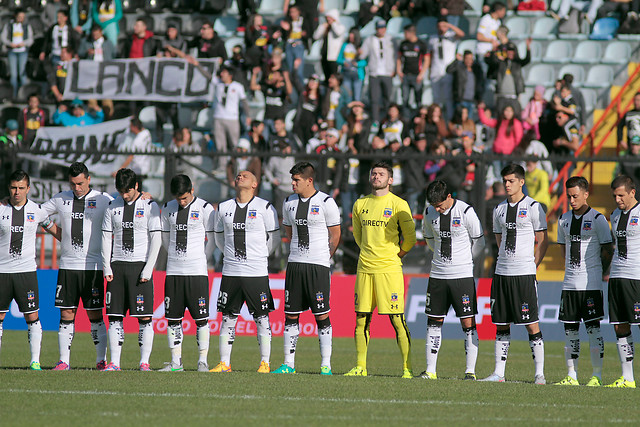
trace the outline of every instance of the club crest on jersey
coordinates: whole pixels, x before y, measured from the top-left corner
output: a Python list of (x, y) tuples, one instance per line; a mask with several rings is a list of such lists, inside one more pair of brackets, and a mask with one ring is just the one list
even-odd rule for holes
[(257, 211), (255, 210), (249, 210), (248, 213), (248, 218), (251, 219), (256, 219), (257, 217)]
[(638, 302), (637, 301), (634, 305), (634, 312), (639, 313), (640, 313), (640, 303)]
[(263, 303), (267, 302), (268, 298), (267, 299), (267, 294), (263, 292), (260, 295), (260, 299), (261, 303)]
[(136, 297), (136, 304), (140, 305), (144, 304), (144, 296), (140, 294), (139, 293)]
[(522, 313), (528, 313), (529, 311), (529, 307), (528, 303), (522, 303), (521, 310)]
[(324, 296), (322, 292), (317, 292), (316, 295), (316, 301), (320, 303), (324, 301)]
[(310, 214), (314, 215), (318, 215), (319, 213), (319, 206), (317, 205), (313, 205), (310, 210)]
[(467, 305), (470, 304), (470, 297), (468, 295), (464, 294), (462, 297), (462, 301), (463, 305)]
[(97, 203), (96, 200), (88, 200), (87, 203), (87, 208), (91, 209), (95, 209), (97, 207)]
[(460, 218), (453, 218), (452, 221), (451, 225), (454, 227), (459, 227), (461, 226), (461, 222)]
[(593, 308), (595, 305), (594, 299), (592, 298), (588, 298), (586, 302), (588, 308)]
[(638, 217), (634, 217), (629, 221), (629, 225), (637, 226), (638, 224)]
[(396, 293), (392, 293), (391, 296), (391, 302), (397, 302), (398, 300), (398, 294)]
[(391, 208), (385, 208), (383, 214), (384, 217), (386, 218), (390, 218), (392, 216), (392, 212), (393, 212)]
[(31, 290), (27, 292), (27, 298), (29, 301), (33, 301), (35, 298), (35, 292)]
[(583, 224), (583, 230), (588, 231), (590, 231), (592, 228), (592, 222), (590, 221), (585, 221)]
[(28, 213), (27, 212), (26, 217), (27, 222), (33, 222), (35, 221), (35, 217), (34, 213)]
[(100, 293), (98, 288), (92, 288), (91, 293), (92, 291), (92, 297), (96, 297), (100, 296)]
[(190, 217), (191, 220), (198, 220), (199, 218), (199, 212), (195, 211), (196, 212), (191, 212)]
[(199, 307), (205, 307), (206, 303), (206, 301), (204, 297), (200, 297), (198, 300), (198, 303)]
[(135, 213), (135, 217), (137, 218), (141, 218), (144, 217), (144, 209), (137, 209)]
[(518, 216), (520, 218), (525, 218), (527, 215), (527, 210), (525, 209), (521, 209), (520, 211), (519, 209)]

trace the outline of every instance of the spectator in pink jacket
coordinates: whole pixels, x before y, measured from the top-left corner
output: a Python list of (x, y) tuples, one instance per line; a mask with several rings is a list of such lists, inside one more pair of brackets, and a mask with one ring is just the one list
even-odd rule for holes
[(486, 105), (482, 102), (478, 106), (478, 113), (480, 121), (485, 125), (497, 129), (496, 136), (493, 145), (493, 152), (497, 154), (511, 154), (521, 140), (523, 135), (523, 128), (522, 123), (515, 115), (513, 108), (507, 105), (503, 110), (501, 116), (497, 119), (487, 118), (485, 111)]
[(545, 87), (538, 85), (535, 89), (533, 96), (528, 103), (522, 113), (522, 125), (525, 132), (532, 130), (536, 133), (536, 139), (540, 139), (539, 122), (541, 117), (546, 107), (547, 102), (544, 98)]

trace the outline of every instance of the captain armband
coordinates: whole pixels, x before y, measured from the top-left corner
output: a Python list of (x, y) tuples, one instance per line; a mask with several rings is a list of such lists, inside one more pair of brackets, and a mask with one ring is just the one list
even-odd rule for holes
[(46, 230), (50, 230), (53, 227), (55, 223), (48, 217), (43, 221), (41, 223), (42, 227), (48, 229)]

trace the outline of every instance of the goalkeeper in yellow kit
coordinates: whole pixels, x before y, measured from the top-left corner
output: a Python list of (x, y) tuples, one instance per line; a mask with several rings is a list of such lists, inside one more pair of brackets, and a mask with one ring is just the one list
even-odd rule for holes
[(357, 200), (354, 205), (352, 213), (354, 238), (360, 249), (355, 288), (355, 302), (356, 322), (355, 337), (357, 356), (357, 366), (349, 371), (345, 376), (367, 376), (366, 363), (372, 313), (377, 306), (378, 313), (388, 315), (395, 330), (403, 361), (403, 378), (412, 378), (410, 359), (410, 335), (404, 317), (404, 282), (401, 259), (416, 243), (415, 227), (410, 209), (406, 201), (390, 192), (390, 187), (393, 182), (393, 170), (386, 162), (378, 162), (373, 165), (370, 174), (371, 194)]

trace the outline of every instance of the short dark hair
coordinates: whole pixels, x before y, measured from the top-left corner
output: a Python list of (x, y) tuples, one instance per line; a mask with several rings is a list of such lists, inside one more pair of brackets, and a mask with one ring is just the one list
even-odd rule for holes
[(103, 31), (102, 27), (99, 24), (95, 23), (91, 26), (91, 32), (96, 31), (98, 30)]
[(416, 32), (416, 26), (413, 24), (408, 24), (402, 29), (406, 32)]
[(588, 191), (589, 187), (589, 183), (588, 183), (587, 179), (581, 176), (573, 176), (567, 180), (565, 184), (565, 188), (568, 189), (575, 187), (579, 187), (580, 189), (584, 191)]
[(445, 181), (439, 180), (435, 180), (428, 185), (426, 192), (426, 197), (428, 202), (432, 205), (436, 205), (441, 203), (446, 200), (450, 192), (447, 185)]
[(560, 89), (561, 91), (563, 90), (567, 90), (571, 91), (571, 89), (567, 82), (565, 80), (565, 84), (562, 85)]
[(170, 184), (170, 191), (173, 196), (180, 196), (191, 191), (193, 187), (191, 179), (186, 175), (180, 174), (173, 177)]
[(15, 9), (13, 15), (15, 18), (18, 14), (22, 13), (25, 13), (25, 10), (21, 7), (19, 7)]
[(138, 181), (138, 178), (136, 174), (132, 169), (124, 168), (117, 171), (115, 179), (115, 186), (118, 192), (124, 193), (131, 189), (135, 188)]
[(27, 100), (29, 100), (34, 97), (36, 97), (40, 102), (40, 95), (38, 93), (34, 92), (28, 95)]
[(504, 167), (501, 171), (501, 176), (504, 177), (508, 175), (514, 174), (518, 179), (525, 179), (525, 172), (523, 167), (517, 164), (513, 163), (511, 163)]
[(611, 189), (614, 190), (622, 186), (624, 186), (626, 191), (629, 192), (636, 189), (636, 186), (634, 180), (630, 177), (626, 175), (619, 175), (621, 176), (617, 176), (612, 182), (611, 185)]
[(499, 1), (494, 3), (493, 3), (490, 9), (490, 13), (492, 13), (496, 11), (506, 9), (506, 5), (503, 3)]
[(372, 165), (371, 170), (375, 169), (376, 168), (381, 168), (386, 169), (390, 177), (393, 177), (393, 170), (392, 166), (388, 163), (384, 161), (378, 161)]
[(259, 120), (254, 119), (254, 120), (251, 121), (251, 128), (254, 128), (260, 125), (261, 124), (263, 124), (263, 122)]
[(565, 84), (570, 85), (572, 84), (574, 80), (574, 76), (572, 74), (568, 73), (567, 73), (563, 75), (562, 80), (563, 80)]
[(463, 52), (463, 56), (469, 55), (473, 55), (473, 52), (470, 50), (466, 50)]
[(68, 171), (68, 178), (80, 176), (78, 175), (83, 174), (85, 175), (85, 177), (89, 177), (90, 176), (89, 171), (87, 167), (84, 163), (80, 162), (74, 162), (69, 166)]
[(68, 18), (70, 17), (70, 14), (68, 9), (66, 8), (60, 8), (57, 13), (61, 13)]
[(27, 186), (30, 186), (30, 178), (28, 174), (23, 170), (19, 169), (13, 172), (12, 172), (8, 179), (9, 183), (14, 182), (25, 180), (27, 181)]
[(289, 171), (291, 175), (300, 175), (304, 179), (311, 178), (315, 180), (315, 167), (311, 163), (306, 161), (302, 161), (295, 164)]
[(141, 121), (138, 117), (134, 117), (130, 120), (130, 124), (139, 129), (143, 129), (144, 127)]

